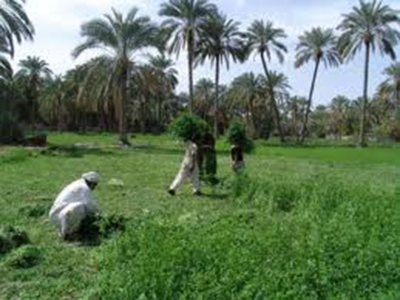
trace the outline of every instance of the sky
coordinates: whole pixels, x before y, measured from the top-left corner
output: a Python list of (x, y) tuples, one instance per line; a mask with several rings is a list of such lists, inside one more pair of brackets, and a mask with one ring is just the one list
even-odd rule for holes
[[(75, 61), (70, 54), (76, 46), (84, 40), (80, 37), (80, 28), (81, 24), (94, 18), (100, 17), (114, 8), (122, 12), (127, 11), (134, 6), (138, 7), (141, 15), (149, 15), (153, 21), (160, 23), (163, 19), (158, 16), (159, 5), (166, 0), (27, 0), (26, 9), (35, 27), (36, 33), (34, 42), (25, 42), (18, 49), (13, 63), (17, 69), (17, 62), (29, 55), (39, 56), (47, 61), (52, 69), (57, 74), (62, 74), (67, 70), (78, 64), (83, 63), (97, 53), (87, 53)], [(227, 16), (241, 23), (241, 30), (246, 30), (254, 19), (271, 20), (275, 25), (284, 29), (288, 36), (285, 42), (289, 50), (284, 63), (280, 65), (275, 59), (270, 64), (270, 68), (283, 73), (289, 78), (292, 95), (307, 96), (309, 92), (313, 70), (313, 63), (299, 69), (294, 69), (295, 51), (298, 36), (314, 27), (335, 28), (340, 22), (343, 14), (350, 11), (353, 6), (358, 4), (358, 0), (212, 0)], [(314, 98), (316, 104), (326, 104), (336, 95), (345, 95), (351, 98), (356, 98), (362, 95), (363, 83), (363, 77), (364, 53), (360, 53), (355, 60), (338, 68), (330, 69), (321, 68), (318, 79)], [(229, 71), (224, 67), (221, 73), (221, 83), (228, 84), (235, 77), (245, 72), (262, 73), (262, 66), (258, 57), (252, 57), (243, 64), (231, 64)], [(377, 52), (372, 58), (370, 70), (370, 93), (374, 93), (377, 86), (384, 78), (382, 71), (393, 62), (387, 57), (381, 57)], [(186, 54), (182, 52), (175, 65), (179, 73), (179, 81), (178, 92), (188, 92), (188, 87)], [(206, 77), (211, 79), (215, 77), (214, 72), (210, 65), (206, 64), (195, 69), (195, 80)], [(387, 0), (383, 2), (395, 9), (400, 9), (400, 0)], [(140, 53), (136, 59), (140, 62), (145, 57), (145, 53)], [(396, 49), (396, 53), (400, 56), (400, 44)]]

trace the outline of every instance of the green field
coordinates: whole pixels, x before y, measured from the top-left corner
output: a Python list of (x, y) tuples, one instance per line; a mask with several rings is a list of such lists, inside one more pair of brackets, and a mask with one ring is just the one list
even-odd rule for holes
[[(179, 167), (183, 152), (181, 144), (174, 142), (167, 136), (138, 136), (133, 139), (134, 149), (117, 149), (113, 147), (115, 135), (93, 135), (55, 134), (50, 137), (50, 143), (64, 147), (54, 150), (0, 148), (0, 227), (14, 226), (27, 232), (33, 246), (39, 248), (40, 260), (31, 268), (16, 268), (9, 263), (13, 253), (0, 254), (0, 299), (173, 299), (400, 299), (400, 148), (373, 147), (366, 149), (339, 147), (282, 148), (260, 142), (255, 152), (247, 157), (247, 176), (235, 177), (230, 170), (228, 148), (224, 142), (219, 143), (219, 177), (222, 183), (216, 187), (204, 186), (204, 197), (193, 197), (189, 186), (185, 186), (175, 198), (168, 197), (166, 191)], [(122, 215), (128, 218), (125, 231), (103, 240), (98, 246), (63, 243), (47, 219), (48, 210), (57, 194), (64, 186), (89, 170), (99, 171), (103, 181), (95, 192), (104, 213)], [(67, 147), (77, 143), (100, 145), (99, 149), (74, 149)], [(125, 187), (112, 187), (106, 183), (113, 178), (123, 180)], [(38, 214), (28, 214), (37, 208)]]

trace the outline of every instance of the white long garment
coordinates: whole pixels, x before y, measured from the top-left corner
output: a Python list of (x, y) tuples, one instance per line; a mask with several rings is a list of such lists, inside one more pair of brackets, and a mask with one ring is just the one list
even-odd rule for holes
[(186, 180), (190, 179), (192, 183), (194, 192), (199, 192), (200, 190), (199, 169), (197, 160), (198, 152), (198, 148), (196, 144), (192, 142), (188, 142), (186, 146), (186, 153), (179, 172), (177, 175), (170, 188), (171, 190), (175, 190), (179, 188)]
[(98, 201), (92, 197), (91, 191), (84, 179), (79, 179), (69, 185), (59, 194), (54, 203), (49, 214), (50, 220), (58, 229), (62, 237), (65, 237), (69, 234), (75, 233), (79, 230), (82, 220), (91, 215), (96, 214), (99, 210)]

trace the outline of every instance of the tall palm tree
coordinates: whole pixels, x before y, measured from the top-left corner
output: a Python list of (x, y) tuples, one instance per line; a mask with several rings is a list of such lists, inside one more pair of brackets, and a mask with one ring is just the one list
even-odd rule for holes
[(9, 61), (7, 56), (11, 54), (11, 50), (7, 40), (5, 36), (0, 33), (0, 79), (8, 79), (11, 77), (12, 73), (12, 67)]
[(246, 114), (247, 118), (247, 122), (249, 125), (249, 132), (251, 137), (256, 137), (256, 132), (254, 116), (255, 118), (255, 102), (258, 98), (260, 86), (260, 78), (253, 73), (246, 73), (234, 79), (231, 86), (232, 96), (240, 102), (244, 101), (246, 106), (247, 113)]
[(213, 97), (215, 94), (215, 87), (213, 81), (209, 79), (203, 78), (196, 83), (194, 89), (195, 101), (193, 105), (194, 109), (194, 112), (203, 118), (209, 117), (213, 107), (212, 103)]
[(296, 58), (295, 67), (298, 68), (309, 62), (311, 60), (315, 62), (315, 67), (308, 99), (300, 134), (300, 141), (303, 142), (306, 135), (308, 122), (311, 109), (313, 96), (318, 73), (320, 64), (322, 61), (326, 67), (337, 67), (340, 63), (340, 55), (337, 48), (337, 39), (332, 29), (323, 29), (318, 27), (306, 32), (299, 37), (299, 42), (296, 49), (297, 53)]
[(157, 31), (155, 26), (151, 23), (149, 17), (145, 16), (138, 16), (138, 9), (134, 7), (125, 16), (112, 8), (112, 14), (107, 14), (102, 18), (97, 18), (85, 23), (81, 27), (81, 36), (87, 39), (73, 51), (73, 56), (77, 59), (83, 52), (94, 49), (103, 50), (105, 54), (111, 58), (113, 63), (109, 79), (109, 89), (112, 91), (115, 102), (115, 106), (119, 116), (119, 139), (121, 143), (128, 144), (125, 128), (125, 108), (127, 103), (129, 75), (132, 69), (133, 61), (133, 56), (139, 51), (145, 48), (156, 44), (155, 37)]
[(214, 111), (214, 136), (218, 138), (218, 117), (219, 107), (218, 109), (219, 94), (220, 67), (225, 63), (229, 70), (230, 60), (231, 59), (235, 62), (243, 58), (243, 50), (242, 35), (239, 30), (239, 23), (227, 18), (226, 16), (220, 13), (216, 13), (206, 19), (205, 23), (200, 26), (201, 30), (200, 34), (199, 45), (197, 52), (198, 59), (200, 63), (204, 63), (208, 58), (211, 62), (211, 65), (215, 66), (215, 88)]
[(207, 0), (170, 0), (167, 2), (162, 4), (159, 13), (160, 16), (169, 17), (163, 24), (171, 28), (171, 42), (169, 47), (170, 53), (174, 52), (179, 56), (181, 50), (183, 49), (187, 50), (188, 60), (189, 84), (190, 110), (193, 111), (194, 92), (193, 85), (193, 73), (196, 47), (199, 38), (200, 26), (208, 16), (216, 11), (216, 7)]
[(30, 103), (30, 119), (33, 130), (36, 119), (36, 113), (37, 109), (38, 99), (40, 95), (40, 90), (42, 86), (43, 80), (49, 77), (53, 74), (47, 62), (39, 57), (28, 56), (26, 59), (20, 61), (19, 65), (21, 69), (18, 72), (16, 76), (26, 78), (27, 87), (27, 97)]
[(157, 101), (158, 99), (157, 117), (159, 125), (163, 124), (162, 123), (162, 119), (163, 111), (162, 107), (164, 102), (169, 99), (173, 98), (173, 94), (176, 87), (178, 83), (178, 71), (174, 68), (174, 64), (172, 60), (164, 56), (166, 55), (160, 55), (156, 56), (151, 56), (149, 62), (150, 65), (156, 74), (158, 84), (157, 85), (157, 89), (158, 91), (156, 95)]
[[(287, 37), (283, 29), (275, 28), (273, 23), (268, 21), (266, 23), (262, 20), (255, 20), (246, 32), (248, 52), (250, 54), (254, 52), (260, 56), (266, 77), (268, 78), (272, 75), (268, 69), (267, 62), (272, 60), (272, 53), (276, 55), (281, 64), (284, 60), (284, 54), (287, 53), (287, 47), (279, 40), (281, 40)], [(269, 95), (271, 99), (276, 125), (282, 142), (285, 142), (284, 133), (281, 124), (281, 120), (279, 110), (274, 95), (272, 86), (268, 86)], [(267, 82), (273, 82), (272, 77)]]
[(368, 97), (369, 67), (371, 50), (379, 49), (382, 55), (387, 55), (394, 59), (396, 58), (394, 47), (400, 39), (400, 33), (392, 25), (399, 24), (400, 20), (397, 12), (388, 6), (379, 1), (374, 0), (370, 2), (360, 0), (359, 6), (353, 8), (351, 12), (343, 16), (343, 21), (338, 27), (342, 32), (339, 42), (339, 49), (344, 58), (348, 61), (352, 60), (361, 49), (365, 48), (364, 90), (363, 95), (363, 100), (361, 112), (360, 141), (359, 142), (361, 147), (366, 146), (366, 116)]
[(384, 70), (384, 74), (386, 75), (387, 79), (383, 82), (382, 82), (378, 88), (378, 95), (388, 95), (392, 99), (395, 109), (395, 114), (397, 118), (399, 116), (400, 108), (400, 62), (398, 62), (393, 64)]

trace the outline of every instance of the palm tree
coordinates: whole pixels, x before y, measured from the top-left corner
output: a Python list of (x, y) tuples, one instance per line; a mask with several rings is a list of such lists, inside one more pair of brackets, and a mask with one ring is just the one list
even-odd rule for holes
[(213, 97), (215, 94), (215, 87), (213, 81), (209, 79), (203, 78), (196, 83), (194, 89), (195, 101), (193, 105), (195, 113), (199, 115), (203, 118), (208, 118), (210, 115), (213, 107), (212, 103)]
[(218, 113), (220, 69), (224, 62), (229, 70), (230, 58), (235, 62), (242, 59), (243, 55), (243, 45), (241, 37), (242, 35), (239, 30), (239, 23), (227, 18), (226, 16), (219, 13), (215, 13), (207, 19), (205, 23), (200, 26), (201, 29), (199, 42), (199, 46), (196, 52), (200, 63), (204, 63), (206, 59), (210, 59), (211, 65), (215, 66), (215, 88), (214, 111), (214, 136), (218, 138)]
[(122, 144), (129, 144), (126, 136), (125, 125), (125, 109), (127, 101), (129, 77), (132, 69), (133, 61), (133, 56), (140, 50), (156, 44), (155, 40), (156, 28), (146, 16), (142, 17), (138, 16), (138, 8), (132, 8), (126, 16), (113, 9), (111, 14), (106, 14), (103, 19), (98, 18), (85, 23), (81, 27), (81, 36), (87, 39), (72, 52), (75, 59), (88, 50), (94, 49), (103, 50), (107, 56), (111, 58), (113, 63), (110, 71), (108, 84), (109, 88), (112, 92), (115, 105), (119, 118), (119, 139)]
[(311, 31), (307, 31), (299, 37), (299, 42), (296, 49), (297, 52), (295, 66), (297, 69), (312, 60), (315, 62), (315, 67), (308, 99), (300, 134), (300, 141), (303, 142), (306, 135), (308, 122), (311, 109), (313, 96), (318, 73), (320, 64), (322, 61), (326, 67), (337, 67), (340, 63), (340, 55), (337, 49), (337, 39), (332, 29), (313, 28)]
[[(287, 37), (283, 29), (275, 28), (272, 22), (260, 20), (256, 20), (248, 29), (246, 34), (247, 40), (248, 54), (254, 53), (260, 55), (265, 74), (265, 76), (270, 79), (267, 82), (273, 82), (272, 78), (269, 78), (271, 73), (268, 69), (266, 58), (271, 62), (272, 54), (276, 55), (281, 64), (284, 60), (284, 53), (287, 53), (287, 48), (280, 40)], [(274, 96), (273, 87), (271, 86), (267, 86), (271, 100), (276, 124), (282, 142), (285, 141), (284, 135), (281, 124), (281, 120), (279, 110)]]
[(193, 111), (194, 92), (193, 87), (193, 72), (196, 47), (199, 38), (200, 26), (208, 16), (216, 11), (216, 7), (207, 0), (170, 0), (167, 2), (162, 4), (159, 13), (160, 16), (164, 16), (169, 18), (163, 24), (171, 28), (171, 41), (169, 49), (170, 53), (174, 52), (179, 56), (181, 50), (186, 48), (188, 56), (189, 87), (190, 105), (190, 110)]
[(7, 42), (9, 46), (10, 54), (13, 55), (14, 53), (14, 49), (15, 41), (20, 43), (24, 40), (32, 40), (34, 33), (34, 28), (25, 11), (23, 5), (25, 1), (15, 0), (0, 0), (0, 34)]
[(378, 94), (383, 96), (384, 95), (388, 95), (393, 101), (395, 109), (395, 114), (397, 118), (400, 111), (400, 62), (398, 62), (393, 64), (384, 70), (384, 74), (386, 75), (387, 79), (381, 83), (378, 89)]
[(6, 36), (4, 36), (0, 34), (0, 79), (8, 79), (11, 77), (13, 70), (12, 72), (12, 67), (6, 55), (10, 55), (11, 54), (11, 50), (9, 45), (5, 37)]
[(12, 74), (12, 70), (11, 65), (8, 59), (14, 55), (15, 41), (19, 43), (23, 40), (33, 40), (34, 29), (23, 7), (23, 1), (11, 0), (0, 0), (0, 78), (9, 79)]
[(20, 61), (19, 65), (21, 69), (18, 72), (16, 76), (26, 78), (27, 90), (27, 97), (30, 102), (30, 112), (31, 114), (30, 119), (33, 130), (36, 119), (37, 102), (40, 95), (40, 90), (42, 86), (43, 80), (49, 77), (53, 74), (47, 62), (39, 57), (28, 56), (26, 59)]
[[(260, 79), (260, 84), (263, 89), (269, 91), (269, 99), (273, 112), (275, 109), (275, 105), (279, 110), (278, 106), (283, 107), (289, 97), (289, 91), (291, 88), (287, 77), (283, 73), (279, 73), (275, 71), (270, 71), (268, 77), (263, 75)], [(283, 135), (283, 130), (281, 127), (282, 133), (281, 138)]]
[(364, 87), (361, 117), (360, 136), (360, 147), (366, 146), (366, 116), (368, 97), (369, 67), (371, 50), (374, 51), (378, 47), (382, 55), (389, 55), (392, 59), (396, 58), (394, 47), (400, 39), (400, 33), (392, 27), (400, 22), (400, 20), (397, 12), (381, 2), (374, 0), (371, 2), (360, 0), (358, 7), (354, 7), (350, 13), (344, 15), (342, 23), (338, 27), (342, 32), (339, 42), (339, 49), (344, 58), (348, 61), (352, 60), (364, 46), (365, 52)]
[(252, 138), (256, 137), (256, 129), (254, 117), (255, 117), (255, 102), (258, 98), (260, 85), (260, 78), (253, 73), (246, 73), (234, 79), (231, 86), (231, 90), (234, 98), (238, 101), (242, 102), (243, 101), (245, 102), (247, 113), (246, 112), (247, 122), (249, 125), (249, 134)]
[(173, 94), (176, 87), (178, 83), (178, 71), (174, 68), (174, 64), (172, 60), (165, 57), (165, 55), (160, 55), (156, 56), (151, 56), (149, 62), (150, 66), (154, 71), (156, 75), (158, 84), (157, 85), (157, 90), (156, 97), (158, 101), (157, 113), (157, 117), (159, 125), (163, 124), (162, 123), (162, 107), (164, 102), (169, 99), (173, 98)]

